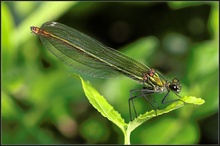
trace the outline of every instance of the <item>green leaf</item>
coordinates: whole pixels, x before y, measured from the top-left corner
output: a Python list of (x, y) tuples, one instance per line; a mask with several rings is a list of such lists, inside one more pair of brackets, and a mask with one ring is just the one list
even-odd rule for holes
[(180, 99), (182, 100), (186, 103), (200, 105), (206, 102), (203, 100), (204, 99), (193, 97), (195, 96), (185, 96)]
[[(157, 110), (157, 116), (167, 113), (168, 113), (183, 106), (185, 104), (193, 104), (200, 105), (204, 103), (205, 101), (203, 99), (194, 97), (195, 96), (185, 96), (180, 99), (183, 101), (178, 101), (174, 102), (168, 106), (164, 109), (160, 110)], [(146, 121), (154, 117), (156, 117), (156, 114), (154, 110), (149, 111), (151, 112), (146, 112), (145, 114), (141, 115), (137, 118), (128, 124), (128, 128), (130, 132), (131, 131), (135, 129), (137, 127)], [(181, 102), (184, 101), (185, 103)]]
[(104, 97), (99, 94), (97, 90), (93, 87), (92, 86), (88, 81), (84, 81), (79, 75), (75, 74), (71, 74), (72, 77), (80, 79), (83, 87), (83, 89), (89, 101), (93, 106), (95, 108), (105, 117), (107, 118), (114, 123), (115, 123), (123, 132), (126, 126), (127, 128), (127, 124), (124, 121), (124, 120), (118, 112), (108, 103)]

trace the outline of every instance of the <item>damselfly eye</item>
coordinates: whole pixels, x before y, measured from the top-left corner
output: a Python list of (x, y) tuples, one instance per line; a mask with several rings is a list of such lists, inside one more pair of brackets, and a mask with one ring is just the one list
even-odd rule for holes
[(179, 93), (181, 91), (181, 87), (178, 85), (172, 84), (169, 86), (171, 90), (177, 93)]
[(181, 91), (181, 87), (178, 79), (174, 78), (172, 81), (172, 82), (169, 86), (170, 89), (175, 92), (178, 93)]

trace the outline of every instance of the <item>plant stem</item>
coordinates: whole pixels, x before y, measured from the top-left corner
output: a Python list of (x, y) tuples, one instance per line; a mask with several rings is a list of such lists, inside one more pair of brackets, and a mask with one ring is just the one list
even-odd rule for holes
[(127, 130), (125, 130), (124, 132), (123, 130), (124, 136), (124, 145), (130, 145), (130, 136), (131, 132)]

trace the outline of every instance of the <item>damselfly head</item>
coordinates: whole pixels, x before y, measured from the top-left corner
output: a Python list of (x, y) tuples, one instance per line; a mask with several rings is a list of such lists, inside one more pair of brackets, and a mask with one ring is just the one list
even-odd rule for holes
[(169, 85), (170, 90), (171, 90), (176, 93), (179, 93), (181, 90), (181, 88), (179, 80), (176, 78), (175, 77)]

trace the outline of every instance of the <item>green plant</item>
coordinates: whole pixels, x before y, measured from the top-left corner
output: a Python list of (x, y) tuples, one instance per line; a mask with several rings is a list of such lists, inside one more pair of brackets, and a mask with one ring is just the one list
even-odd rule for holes
[[(132, 121), (128, 122), (130, 123), (125, 123), (125, 121), (121, 116), (118, 111), (115, 110), (112, 105), (109, 104), (104, 97), (100, 95), (98, 91), (87, 81), (84, 81), (79, 75), (75, 74), (71, 74), (72, 77), (80, 79), (85, 94), (92, 106), (98, 110), (102, 115), (115, 124), (120, 128), (124, 135), (124, 144), (130, 144), (130, 135), (132, 131), (145, 122), (156, 116), (155, 112), (154, 110), (150, 111), (148, 111), (144, 114), (139, 116)], [(183, 106), (184, 105), (183, 101), (187, 104), (191, 104), (200, 105), (204, 103), (205, 102), (203, 99), (194, 97), (195, 96), (185, 96), (181, 98), (182, 101), (179, 101), (174, 102), (168, 106), (164, 109), (160, 110), (157, 110), (157, 112), (158, 116), (170, 112), (179, 108)]]

